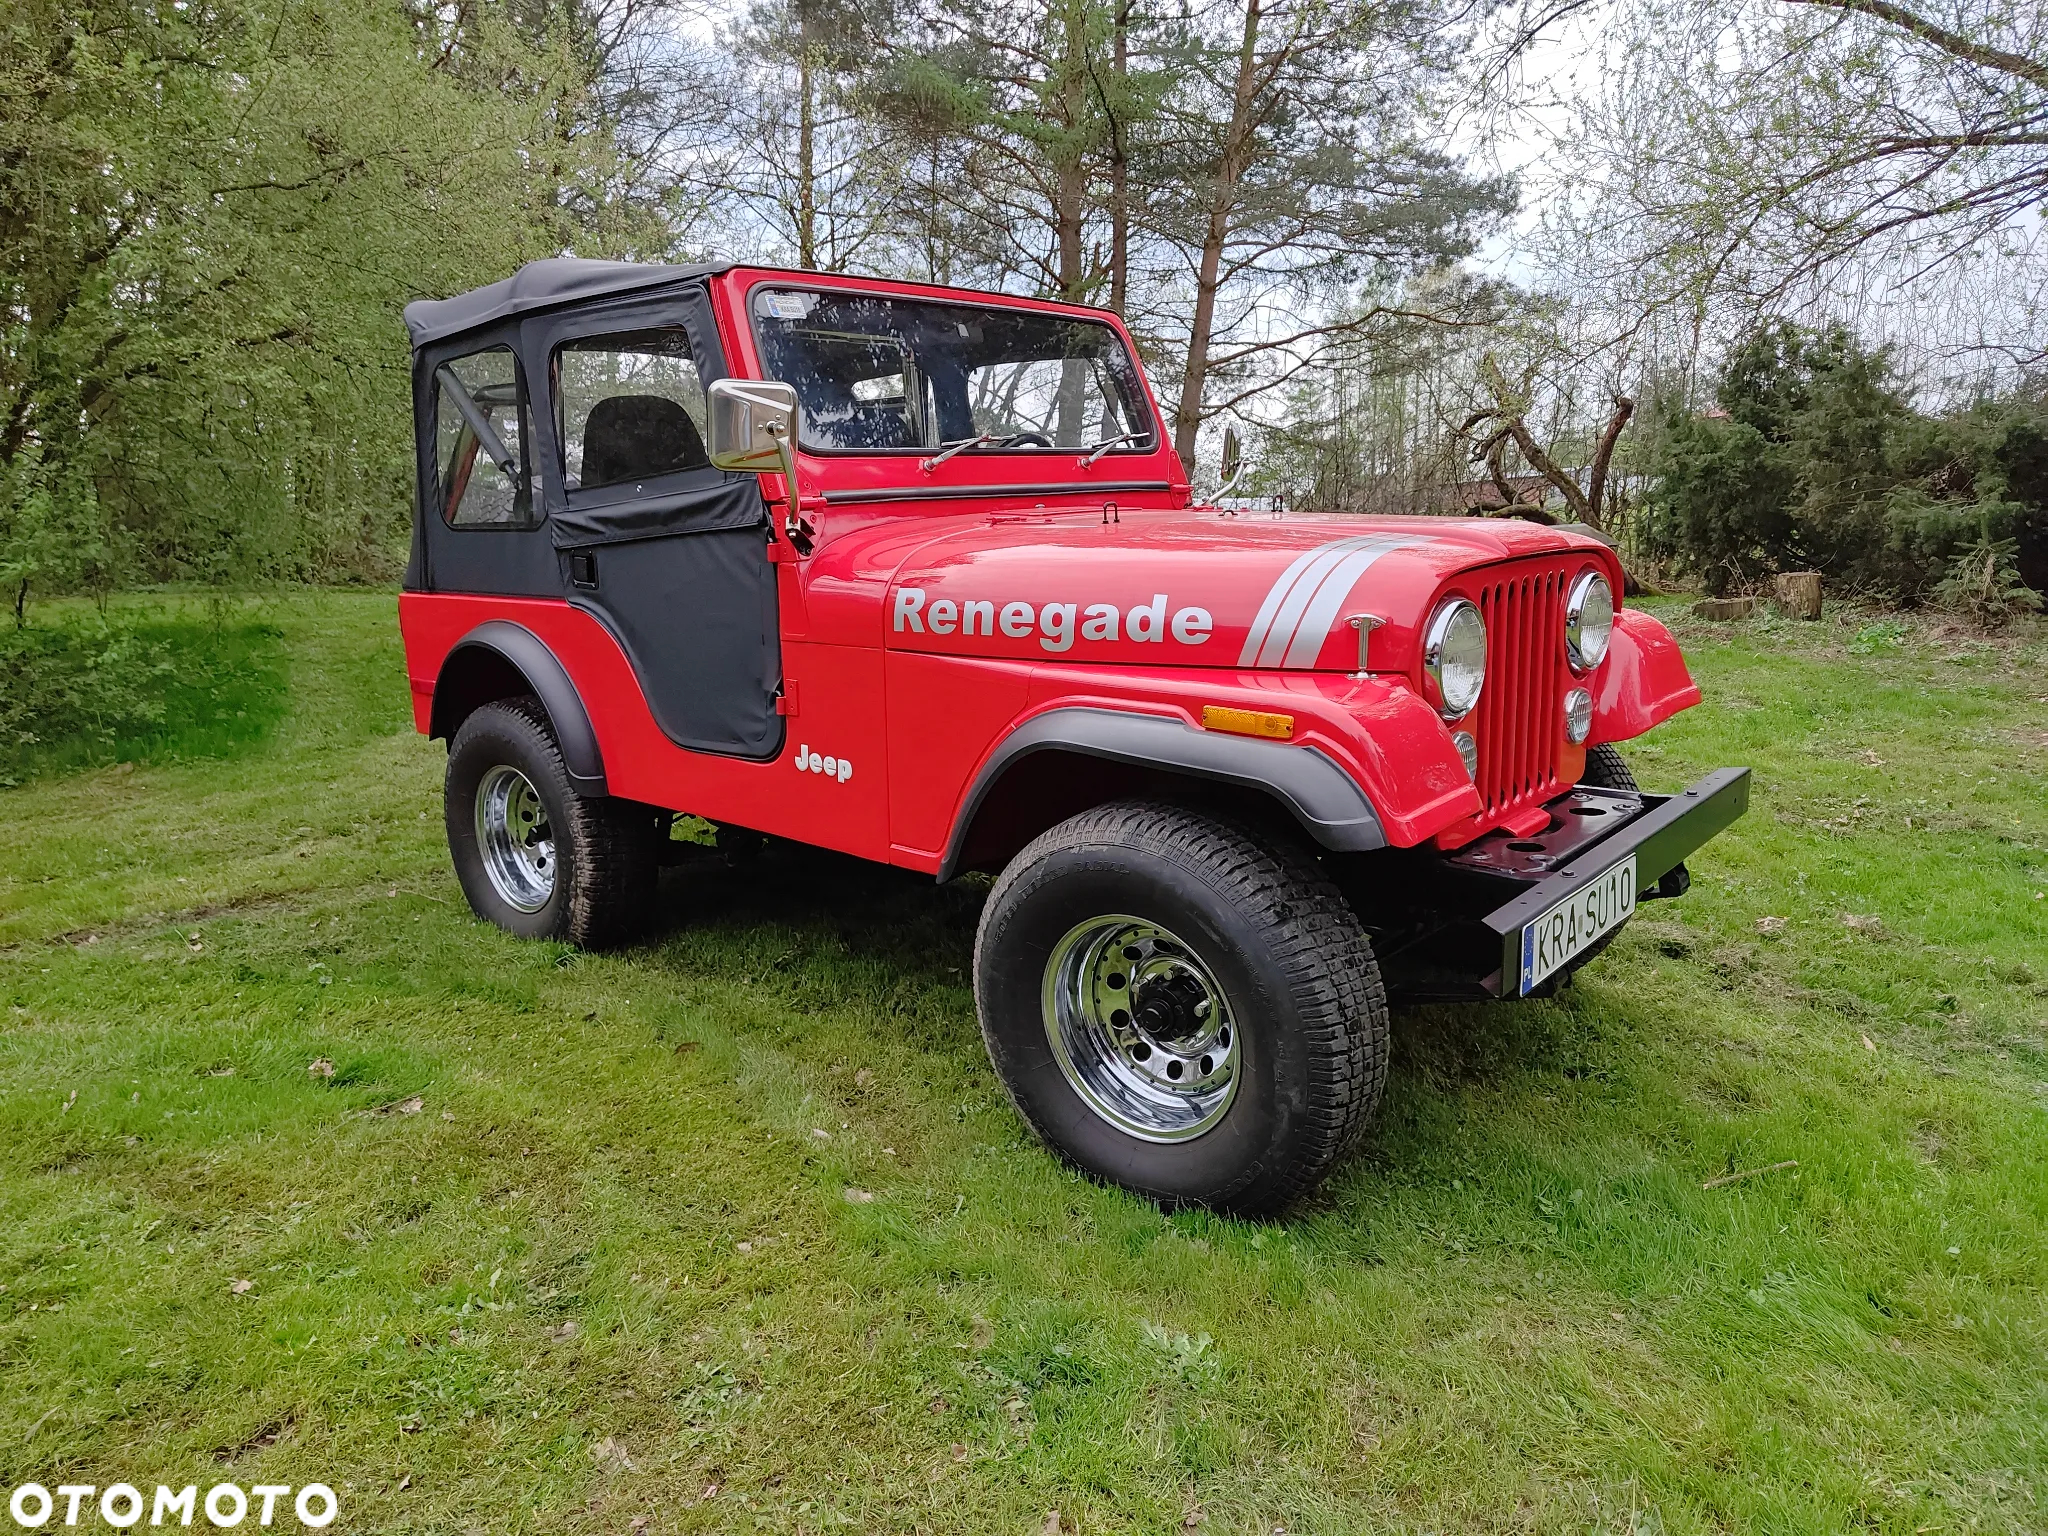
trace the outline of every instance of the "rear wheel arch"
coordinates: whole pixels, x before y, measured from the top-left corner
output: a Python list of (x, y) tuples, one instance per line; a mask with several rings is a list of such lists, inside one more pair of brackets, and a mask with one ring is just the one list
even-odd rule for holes
[(602, 755), (589, 714), (567, 670), (542, 639), (523, 626), (504, 620), (490, 620), (469, 631), (447, 654), (436, 679), (428, 735), (452, 740), (470, 714), (487, 704), (526, 695), (538, 699), (558, 745), (572, 787), (583, 796), (604, 796), (608, 790)]
[(1264, 742), (1196, 729), (1176, 717), (1067, 706), (1036, 715), (1012, 731), (987, 758), (960, 805), (937, 875), (943, 881), (972, 869), (997, 870), (1042, 832), (1093, 806), (1132, 796), (1198, 801), (1250, 821), (1288, 821), (1330, 851), (1363, 852), (1388, 845), (1377, 814), (1362, 789), (1336, 762), (1311, 748)]

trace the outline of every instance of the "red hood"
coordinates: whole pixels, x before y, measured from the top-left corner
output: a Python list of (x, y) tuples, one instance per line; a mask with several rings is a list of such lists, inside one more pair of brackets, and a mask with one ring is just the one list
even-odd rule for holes
[(1346, 618), (1369, 613), (1387, 622), (1375, 639), (1375, 669), (1403, 665), (1436, 592), (1454, 574), (1516, 558), (1580, 549), (1618, 581), (1611, 554), (1594, 540), (1520, 521), (1398, 517), (1236, 515), (1199, 511), (1126, 513), (1108, 525), (1095, 513), (996, 513), (916, 545), (895, 571), (885, 614), (886, 644), (895, 649), (1040, 661), (1057, 660), (1188, 666), (1353, 670), (1358, 638)]

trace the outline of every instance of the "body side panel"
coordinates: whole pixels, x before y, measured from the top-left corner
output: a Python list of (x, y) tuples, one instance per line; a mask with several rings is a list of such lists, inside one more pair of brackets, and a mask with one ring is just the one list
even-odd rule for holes
[[(784, 653), (796, 697), (782, 752), (766, 763), (689, 751), (669, 741), (651, 715), (629, 662), (610, 633), (595, 618), (563, 601), (406, 593), (400, 602), (409, 677), (421, 729), (430, 722), (432, 685), (449, 650), (476, 626), (495, 619), (517, 624), (541, 640), (571, 678), (594, 727), (610, 793), (870, 859), (888, 860), (886, 746), (880, 709), (883, 687), (880, 651), (790, 643)], [(798, 747), (851, 764), (846, 777), (798, 770), (794, 764)]]
[(527, 680), (547, 711), (571, 781), (582, 795), (605, 795), (608, 791), (602, 756), (592, 722), (572, 679), (544, 642), (525, 627), (502, 619), (490, 619), (464, 635), (446, 654), (430, 687), (428, 733), (452, 738), (460, 723), (444, 712), (449, 675), (466, 650), (489, 651), (506, 662)]
[(1018, 663), (981, 661), (889, 652), (885, 664), (889, 734), (890, 839), (893, 859), (919, 869), (935, 869), (959, 818), (966, 792), (979, 768), (1030, 708), (1032, 668)]
[[(1228, 739), (1277, 751), (1312, 751), (1335, 765), (1360, 789), (1387, 843), (1410, 847), (1478, 807), (1476, 792), (1439, 717), (1399, 679), (1306, 674), (1279, 676), (1219, 670), (1150, 668), (1137, 678), (1117, 671), (1056, 665), (1025, 669), (999, 662), (960, 661), (891, 652), (888, 661), (891, 684), (892, 764), (905, 764), (892, 811), (891, 837), (897, 862), (935, 868), (942, 851), (955, 844), (992, 769), (1005, 766), (1006, 742), (1034, 721), (1063, 710), (1154, 717), (1209, 739), (1223, 734), (1200, 731), (1201, 710), (1209, 705), (1294, 715), (1294, 737), (1285, 745)], [(1195, 758), (1185, 752), (1162, 759), (1162, 767), (1192, 767)], [(929, 710), (931, 730), (921, 734), (910, 711)]]

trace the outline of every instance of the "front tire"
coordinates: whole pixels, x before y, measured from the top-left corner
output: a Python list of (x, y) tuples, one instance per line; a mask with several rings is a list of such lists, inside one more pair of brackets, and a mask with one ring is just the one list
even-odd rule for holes
[(654, 905), (658, 875), (657, 819), (651, 808), (615, 798), (581, 796), (573, 788), (546, 714), (538, 699), (522, 696), (485, 705), (469, 715), (452, 739), (444, 788), (445, 821), (453, 863), (465, 896), (476, 915), (522, 937), (563, 940), (587, 948), (607, 947), (637, 935)]
[(1584, 771), (1580, 783), (1592, 787), (1640, 794), (1639, 787), (1625, 759), (1615, 746), (1605, 743), (1588, 748)]
[(1245, 826), (1164, 803), (1121, 802), (1097, 807), (1049, 830), (1019, 854), (997, 881), (982, 915), (975, 950), (976, 1001), (991, 1060), (1020, 1113), (1056, 1152), (1083, 1171), (1173, 1206), (1192, 1203), (1248, 1215), (1283, 1206), (1318, 1184), (1373, 1115), (1385, 1080), (1388, 1036), (1384, 991), (1369, 941), (1342, 897), (1312, 857), (1289, 838), (1258, 835)]

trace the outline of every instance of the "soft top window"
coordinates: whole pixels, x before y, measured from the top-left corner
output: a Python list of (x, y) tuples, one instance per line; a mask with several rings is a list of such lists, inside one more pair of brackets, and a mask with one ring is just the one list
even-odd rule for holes
[(705, 392), (685, 333), (679, 329), (651, 329), (579, 338), (560, 346), (554, 356), (556, 418), (566, 487), (572, 491), (653, 479), (665, 475), (710, 467), (703, 437), (706, 415)]
[(1086, 449), (1122, 438), (1122, 451), (1148, 451), (1154, 444), (1154, 425), (1135, 365), (1117, 332), (1101, 322), (1025, 309), (796, 288), (765, 288), (753, 295), (753, 322), (766, 373), (796, 388), (800, 408), (799, 439), (807, 449), (862, 452), (923, 451), (965, 442), (981, 450)]
[(452, 528), (529, 529), (539, 521), (530, 451), (531, 433), (523, 375), (510, 348), (495, 347), (444, 362), (435, 371), (436, 468), (441, 517)]

